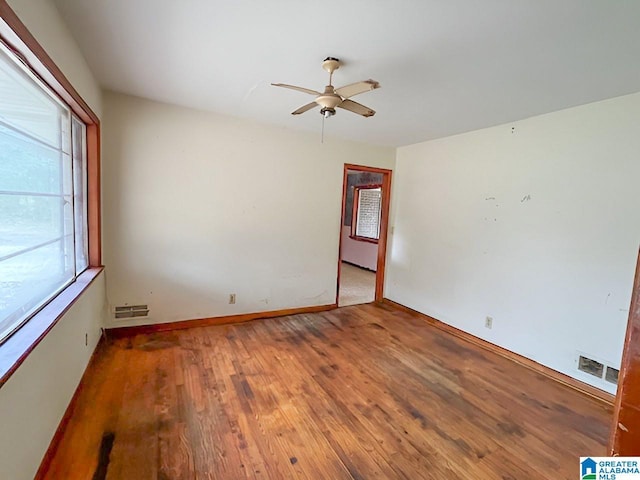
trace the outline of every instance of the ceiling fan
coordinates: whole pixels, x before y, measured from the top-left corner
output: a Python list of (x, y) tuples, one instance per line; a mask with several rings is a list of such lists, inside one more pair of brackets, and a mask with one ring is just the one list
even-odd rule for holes
[(316, 97), (314, 101), (299, 108), (291, 113), (294, 115), (298, 115), (312, 109), (317, 106), (321, 107), (320, 112), (325, 119), (336, 114), (336, 108), (341, 108), (369, 118), (374, 115), (375, 111), (357, 102), (350, 100), (351, 97), (381, 87), (377, 81), (369, 79), (344, 86), (336, 89), (332, 84), (332, 74), (341, 66), (340, 61), (336, 58), (328, 57), (323, 61), (322, 68), (329, 73), (329, 85), (325, 86), (323, 93), (314, 90), (286, 84), (278, 83), (272, 83), (273, 86), (288, 88), (312, 95)]

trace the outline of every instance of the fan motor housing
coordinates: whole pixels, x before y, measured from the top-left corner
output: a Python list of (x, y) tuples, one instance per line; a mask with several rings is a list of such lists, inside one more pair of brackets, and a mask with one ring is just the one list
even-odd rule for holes
[(316, 103), (323, 107), (332, 109), (339, 105), (344, 100), (341, 96), (335, 93), (334, 89), (331, 85), (325, 86), (325, 91), (315, 99)]

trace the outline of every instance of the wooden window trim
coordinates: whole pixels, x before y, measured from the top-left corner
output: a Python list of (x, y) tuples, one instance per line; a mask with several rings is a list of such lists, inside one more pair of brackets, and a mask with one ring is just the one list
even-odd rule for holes
[(0, 347), (0, 387), (2, 387), (28, 356), (93, 282), (102, 271), (103, 267), (92, 268), (90, 267), (77, 277), (76, 280), (45, 305), (42, 309), (14, 333), (6, 339)]
[(98, 117), (82, 98), (59, 68), (21, 21), (5, 0), (0, 0), (0, 40), (15, 54), (46, 84), (56, 93), (87, 126), (87, 200), (89, 259), (89, 267), (72, 283), (49, 302), (27, 322), (0, 345), (0, 387), (5, 383), (33, 350), (103, 270), (101, 256), (100, 158), (100, 122)]
[(382, 189), (383, 185), (381, 184), (371, 184), (369, 185), (358, 185), (354, 186), (353, 209), (352, 214), (351, 229), (349, 237), (350, 238), (356, 241), (366, 242), (375, 244), (379, 244), (379, 239), (375, 239), (356, 235), (357, 217), (359, 203), (357, 199), (359, 190), (370, 189), (375, 189), (379, 188)]
[(378, 244), (380, 240), (359, 236), (353, 235), (349, 235), (349, 238), (355, 241), (365, 242), (374, 244)]

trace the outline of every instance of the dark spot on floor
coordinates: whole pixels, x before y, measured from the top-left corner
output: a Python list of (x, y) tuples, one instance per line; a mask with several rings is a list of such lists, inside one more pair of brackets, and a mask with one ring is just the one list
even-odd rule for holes
[(525, 434), (521, 428), (517, 425), (511, 422), (498, 422), (497, 427), (503, 432), (510, 435), (515, 435), (524, 438)]
[(155, 334), (151, 335), (147, 341), (135, 346), (136, 349), (146, 351), (153, 351), (166, 349), (175, 347), (180, 346), (177, 336), (173, 335), (165, 334)]
[(105, 480), (106, 478), (110, 460), (110, 454), (114, 444), (115, 436), (114, 432), (105, 432), (102, 437), (98, 455), (98, 464), (91, 480)]

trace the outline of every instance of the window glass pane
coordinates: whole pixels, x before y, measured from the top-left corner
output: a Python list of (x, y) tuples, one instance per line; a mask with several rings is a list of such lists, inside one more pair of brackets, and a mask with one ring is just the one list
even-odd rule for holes
[(36, 246), (64, 236), (65, 232), (63, 218), (64, 206), (62, 197), (41, 197), (14, 195), (0, 195), (0, 263), (4, 257), (15, 255), (19, 252), (36, 247)]
[(55, 293), (73, 278), (73, 271), (65, 260), (65, 239), (61, 239), (19, 255), (0, 261), (0, 338), (4, 337), (23, 321), (33, 309), (38, 307), (44, 299)]
[(378, 240), (379, 236), (381, 208), (381, 188), (364, 188), (358, 190), (358, 204), (356, 224), (356, 236), (364, 237)]
[(60, 102), (47, 92), (27, 73), (8, 57), (4, 51), (0, 49), (0, 123), (29, 135), (36, 139), (56, 148), (62, 148), (65, 124), (61, 121), (61, 117), (68, 117), (66, 110)]
[(87, 234), (88, 230), (87, 213), (87, 181), (86, 158), (86, 127), (78, 118), (72, 117), (73, 163), (74, 189), (74, 204), (76, 259), (76, 271), (79, 273), (88, 267), (88, 239)]
[(84, 247), (86, 240), (86, 164), (84, 126), (78, 119), (75, 128), (78, 134), (77, 154), (72, 155), (72, 124), (70, 111), (37, 80), (14, 62), (0, 44), (0, 342), (5, 339), (35, 311), (54, 296), (76, 276), (77, 268), (86, 269), (86, 257)]
[(46, 147), (25, 137), (0, 126), (0, 191), (28, 192), (42, 194), (56, 194), (61, 192), (61, 159), (62, 153), (58, 150)]

